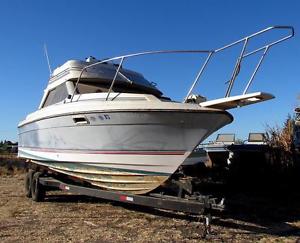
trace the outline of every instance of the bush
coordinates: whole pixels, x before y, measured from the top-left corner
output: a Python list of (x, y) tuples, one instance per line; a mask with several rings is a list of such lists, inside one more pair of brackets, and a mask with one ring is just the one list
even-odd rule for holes
[(282, 150), (283, 151), (292, 153), (293, 147), (293, 133), (294, 119), (290, 116), (292, 115), (288, 115), (288, 116), (284, 123), (282, 127), (277, 126), (273, 127), (267, 125), (266, 130), (266, 140), (269, 145), (273, 148), (278, 148)]

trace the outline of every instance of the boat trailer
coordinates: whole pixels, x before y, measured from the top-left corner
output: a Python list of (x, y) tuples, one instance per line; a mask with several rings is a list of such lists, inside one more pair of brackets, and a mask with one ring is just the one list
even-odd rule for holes
[(36, 202), (41, 202), (45, 200), (47, 190), (48, 191), (61, 190), (61, 191), (97, 198), (134, 205), (142, 206), (162, 210), (169, 210), (169, 211), (185, 213), (189, 216), (197, 217), (199, 221), (202, 220), (205, 227), (203, 237), (210, 234), (211, 230), (210, 223), (211, 225), (211, 213), (215, 211), (220, 211), (224, 210), (224, 202), (223, 198), (218, 204), (218, 200), (208, 195), (202, 195), (199, 193), (195, 193), (191, 196), (187, 196), (182, 193), (183, 188), (179, 188), (178, 196), (169, 195), (162, 193), (150, 193), (143, 195), (128, 194), (120, 192), (115, 192), (76, 184), (69, 181), (61, 180), (56, 177), (51, 175), (51, 170), (50, 174), (32, 169), (29, 169), (25, 179), (25, 192), (26, 196)]

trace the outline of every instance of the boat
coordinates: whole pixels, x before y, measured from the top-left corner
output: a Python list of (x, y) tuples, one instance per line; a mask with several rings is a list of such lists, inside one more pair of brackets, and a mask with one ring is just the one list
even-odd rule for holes
[(234, 144), (227, 147), (230, 152), (230, 157), (228, 158), (229, 164), (235, 163), (234, 167), (240, 166), (247, 165), (252, 168), (259, 168), (263, 164), (267, 164), (270, 159), (270, 147), (266, 140), (265, 133), (259, 132), (250, 132), (247, 140), (242, 143)]
[[(150, 51), (131, 54), (99, 60), (91, 56), (85, 60), (70, 60), (54, 70), (51, 75), (38, 109), (26, 117), (18, 126), (19, 135), (18, 156), (27, 159), (31, 165), (45, 169), (57, 174), (66, 176), (70, 179), (79, 180), (98, 188), (135, 194), (144, 194), (152, 191), (164, 184), (176, 171), (196, 147), (200, 143), (214, 132), (233, 121), (233, 117), (227, 110), (268, 100), (275, 97), (270, 94), (262, 92), (247, 93), (262, 60), (260, 60), (243, 93), (232, 97), (231, 92), (243, 58), (262, 51), (262, 59), (271, 47), (294, 36), (293, 27), (275, 26), (263, 30), (218, 49), (212, 50), (184, 50)], [(164, 96), (154, 83), (147, 80), (141, 73), (125, 68), (125, 61), (147, 55), (160, 55), (174, 53), (206, 54), (207, 56), (184, 100), (179, 102)], [(192, 93), (212, 57), (226, 49), (239, 44), (243, 44), (243, 48), (234, 68), (233, 74), (229, 82), (225, 97), (207, 101), (204, 97)], [(250, 39), (271, 30), (291, 31), (287, 36), (253, 51), (246, 53), (245, 48)]]
[(206, 151), (202, 148), (200, 147), (196, 147), (192, 152), (185, 160), (182, 164), (182, 166), (194, 166), (198, 164), (208, 164), (209, 162), (209, 158)]
[(218, 168), (227, 168), (230, 163), (230, 160), (232, 156), (232, 153), (230, 149), (236, 142), (235, 139), (235, 134), (233, 133), (221, 133), (223, 134), (218, 134), (215, 141), (207, 144), (202, 144), (201, 148), (206, 151), (208, 157), (211, 165), (211, 167)]

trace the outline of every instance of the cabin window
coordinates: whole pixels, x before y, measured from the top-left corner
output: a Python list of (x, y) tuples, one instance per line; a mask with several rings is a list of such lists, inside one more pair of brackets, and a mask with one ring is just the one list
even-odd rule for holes
[(65, 83), (62, 84), (56, 87), (50, 91), (49, 92), (43, 106), (44, 107), (57, 103), (65, 99), (68, 95), (67, 89), (66, 88)]
[(77, 93), (81, 94), (92, 93), (108, 92), (109, 88), (109, 86), (107, 85), (95, 83), (78, 83), (77, 90), (76, 88)]

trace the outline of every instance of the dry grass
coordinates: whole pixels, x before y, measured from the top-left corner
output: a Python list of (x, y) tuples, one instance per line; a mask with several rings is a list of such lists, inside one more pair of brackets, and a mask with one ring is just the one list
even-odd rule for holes
[(0, 242), (7, 242), (139, 242), (239, 242), (296, 242), (300, 234), (300, 216), (299, 199), (293, 197), (285, 200), (271, 200), (246, 196), (236, 195), (239, 205), (235, 205), (234, 212), (228, 212), (214, 219), (212, 227), (212, 234), (206, 238), (202, 238), (204, 228), (202, 224), (193, 219), (183, 215), (157, 211), (135, 206), (128, 207), (124, 204), (98, 200), (92, 198), (66, 194), (62, 192), (50, 192), (45, 202), (36, 203), (24, 197), (23, 186), (24, 175), (0, 176)]
[(5, 175), (11, 175), (20, 174), (24, 173), (26, 165), (25, 164), (25, 160), (20, 158), (18, 158), (16, 154), (0, 154), (0, 176)]
[(231, 194), (228, 199), (232, 201), (228, 211), (214, 218), (212, 226), (212, 234), (206, 238), (202, 238), (205, 226), (194, 218), (179, 214), (157, 211), (157, 210), (111, 202), (73, 195), (68, 195), (63, 192), (49, 192), (45, 202), (39, 203), (33, 202), (24, 196), (24, 162), (14, 157), (0, 157), (0, 242), (133, 242), (226, 242), (296, 242), (300, 236), (300, 195), (292, 191), (283, 193), (278, 191), (273, 196), (268, 192), (264, 192), (258, 195), (241, 193)]
[(273, 171), (277, 170), (279, 172), (288, 170), (292, 171), (296, 165), (296, 158), (294, 154), (293, 138), (294, 120), (289, 114), (282, 126), (276, 126), (272, 127), (268, 125), (266, 127), (266, 138), (267, 142), (270, 146), (271, 150), (270, 151), (270, 164)]
[(11, 167), (0, 167), (0, 176), (6, 175), (6, 176), (10, 175), (14, 175), (23, 174), (25, 170), (25, 168)]
[(266, 127), (266, 139), (268, 144), (272, 147), (279, 148), (284, 151), (287, 152), (292, 152), (293, 136), (293, 129), (294, 119), (289, 115), (285, 121), (282, 127), (278, 126), (272, 127), (268, 125)]

